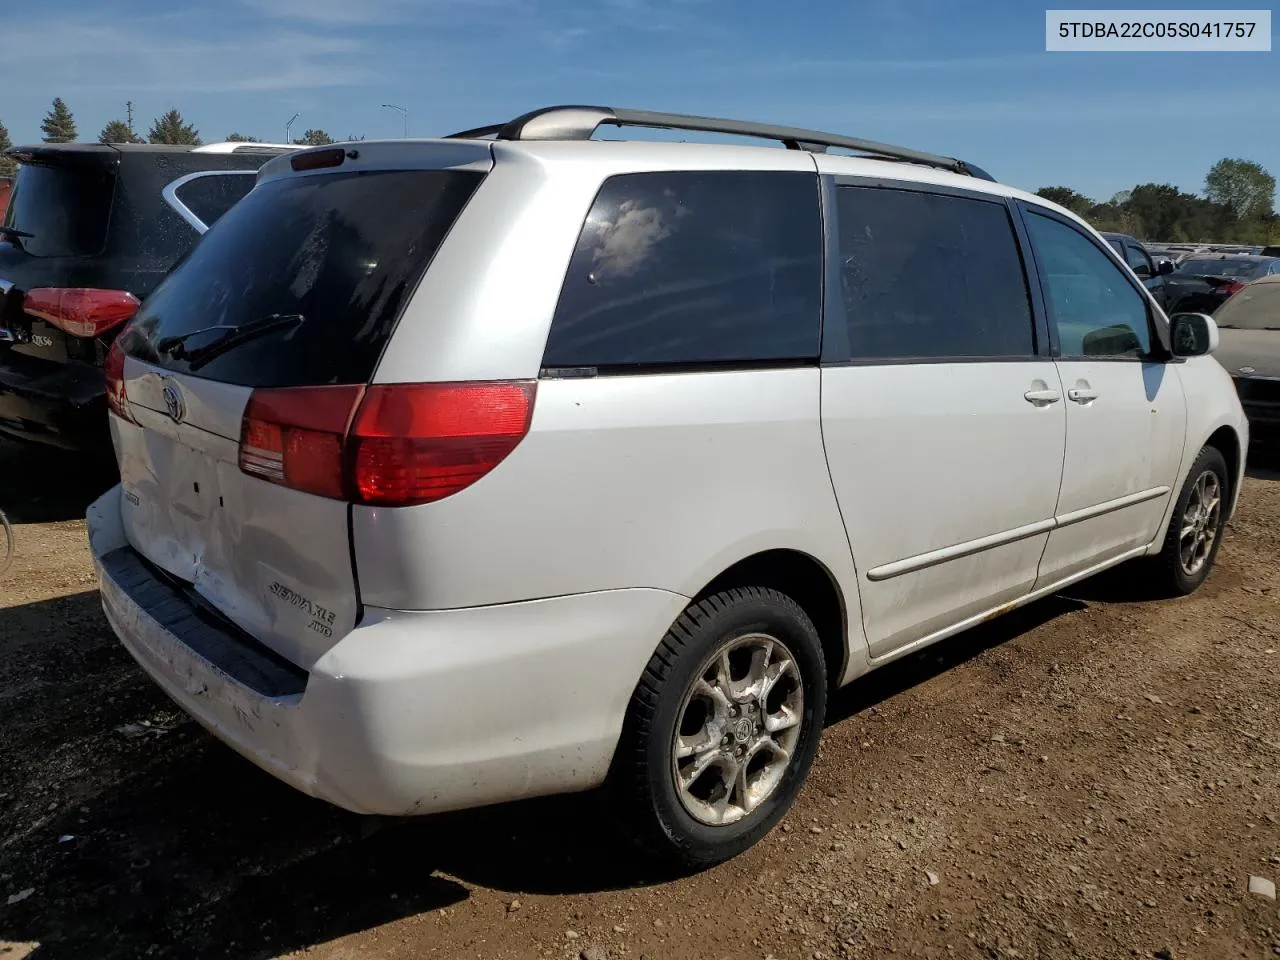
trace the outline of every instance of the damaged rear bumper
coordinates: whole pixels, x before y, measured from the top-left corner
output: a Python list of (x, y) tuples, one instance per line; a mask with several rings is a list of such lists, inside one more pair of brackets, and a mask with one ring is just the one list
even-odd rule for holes
[(127, 542), (120, 520), (120, 487), (115, 487), (88, 509), (89, 534), (106, 616), (126, 649), (168, 695), (209, 731), (268, 772), (304, 792), (358, 813), (390, 815), (421, 814), (590, 788), (604, 781), (634, 686), (663, 634), (689, 600), (660, 590), (618, 590), (479, 608), (417, 612), (367, 609), (360, 623), (305, 672), (194, 602), (139, 556)]

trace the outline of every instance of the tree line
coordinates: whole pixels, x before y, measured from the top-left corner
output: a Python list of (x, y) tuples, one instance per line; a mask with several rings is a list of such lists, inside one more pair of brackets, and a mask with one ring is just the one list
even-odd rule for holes
[[(145, 138), (135, 131), (130, 120), (114, 119), (105, 124), (98, 136), (98, 142), (106, 144), (169, 144), (199, 146), (204, 142), (194, 124), (188, 122), (175, 107), (163, 113), (153, 121)], [(51, 107), (41, 122), (42, 140), (47, 143), (69, 143), (79, 140), (79, 132), (73, 114), (63, 99), (59, 97), (53, 100)], [(13, 146), (5, 125), (0, 122), (0, 177), (12, 177), (16, 169), (15, 161), (1, 155)], [(294, 144), (306, 146), (324, 145), (336, 142), (324, 129), (307, 129), (301, 137), (293, 140)], [(260, 138), (233, 131), (224, 139), (239, 142), (263, 142)], [(363, 140), (363, 136), (347, 136), (346, 141)]]
[(1119, 232), (1148, 240), (1261, 244), (1280, 241), (1280, 218), (1274, 210), (1276, 178), (1255, 161), (1227, 157), (1214, 164), (1205, 177), (1204, 196), (1184, 192), (1170, 184), (1142, 183), (1101, 203), (1065, 186), (1042, 187), (1036, 194), (1071, 210), (1100, 230)]

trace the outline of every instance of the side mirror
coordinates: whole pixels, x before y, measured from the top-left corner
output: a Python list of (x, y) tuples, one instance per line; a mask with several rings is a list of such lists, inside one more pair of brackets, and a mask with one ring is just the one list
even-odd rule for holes
[(1174, 315), (1170, 321), (1172, 349), (1175, 356), (1184, 357), (1201, 356), (1211, 354), (1218, 348), (1220, 337), (1216, 322), (1209, 315), (1197, 313), (1180, 313)]
[(1162, 276), (1172, 274), (1175, 270), (1175, 266), (1173, 262), (1169, 260), (1161, 260), (1158, 265), (1158, 274)]

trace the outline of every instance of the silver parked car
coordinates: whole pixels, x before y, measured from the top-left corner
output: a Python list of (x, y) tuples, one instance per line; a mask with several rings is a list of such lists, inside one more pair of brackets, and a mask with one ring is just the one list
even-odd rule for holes
[[(1126, 560), (1140, 560), (1168, 593), (1190, 593), (1207, 577), (1240, 487), (1249, 430), (1230, 380), (1212, 356), (1218, 331), (1205, 315), (1166, 318), (1126, 263), (1079, 218), (959, 160), (812, 131), (606, 108), (560, 107), (442, 140), (371, 142), (306, 150), (268, 162), (255, 185), (141, 307), (108, 360), (108, 397), (122, 483), (90, 508), (90, 536), (107, 616), (126, 647), (163, 689), (218, 737), (284, 781), (356, 812), (413, 815), (605, 785), (643, 849), (694, 868), (730, 857), (760, 839), (791, 806), (814, 757), (830, 690), (947, 636)], [(669, 127), (772, 138), (791, 148), (591, 140), (600, 125)]]

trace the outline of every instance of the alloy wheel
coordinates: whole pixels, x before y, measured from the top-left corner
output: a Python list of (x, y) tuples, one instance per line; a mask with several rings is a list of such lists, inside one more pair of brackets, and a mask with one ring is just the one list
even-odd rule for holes
[(764, 633), (751, 633), (725, 642), (705, 661), (686, 694), (681, 707), (672, 750), (672, 772), (676, 792), (685, 811), (701, 823), (718, 826), (734, 823), (753, 812), (777, 790), (785, 775), (800, 737), (804, 706), (803, 682), (794, 656), (779, 639)]

